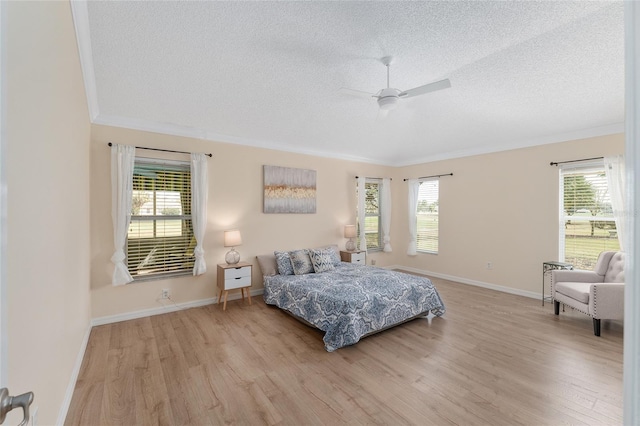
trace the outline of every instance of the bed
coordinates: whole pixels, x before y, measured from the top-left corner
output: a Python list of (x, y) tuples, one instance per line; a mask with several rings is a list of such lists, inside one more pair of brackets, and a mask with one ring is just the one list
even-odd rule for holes
[(355, 344), (363, 337), (430, 313), (437, 317), (445, 313), (444, 303), (436, 289), (428, 278), (375, 267), (341, 262), (337, 261), (332, 269), (317, 273), (280, 275), (271, 256), (257, 256), (264, 278), (264, 299), (267, 304), (274, 305), (306, 323), (325, 332), (324, 339), (325, 349), (330, 352), (345, 346)]

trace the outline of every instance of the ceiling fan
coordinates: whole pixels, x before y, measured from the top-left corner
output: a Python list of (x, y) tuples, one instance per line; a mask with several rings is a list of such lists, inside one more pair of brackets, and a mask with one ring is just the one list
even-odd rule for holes
[(400, 99), (421, 95), (451, 87), (450, 79), (444, 79), (404, 91), (396, 88), (391, 88), (389, 82), (390, 66), (394, 57), (388, 56), (381, 58), (381, 62), (387, 67), (387, 88), (382, 89), (375, 94), (363, 91), (346, 88), (339, 89), (343, 93), (359, 96), (373, 97), (376, 98), (380, 109), (384, 111), (392, 110), (396, 108)]

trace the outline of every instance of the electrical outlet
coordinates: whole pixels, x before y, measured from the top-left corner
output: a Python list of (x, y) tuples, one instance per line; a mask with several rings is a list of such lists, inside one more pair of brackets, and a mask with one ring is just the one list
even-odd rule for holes
[(170, 297), (170, 290), (165, 288), (165, 289), (162, 290), (161, 298), (164, 299), (169, 299)]
[(486, 264), (486, 268), (487, 270), (491, 270), (493, 269), (493, 265), (492, 262), (487, 262)]

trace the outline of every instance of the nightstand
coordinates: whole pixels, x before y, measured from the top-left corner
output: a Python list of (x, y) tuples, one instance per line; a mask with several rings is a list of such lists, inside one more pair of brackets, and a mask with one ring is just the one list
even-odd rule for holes
[(340, 251), (341, 261), (345, 262), (366, 265), (366, 252), (357, 250), (355, 251)]
[(252, 284), (251, 285), (252, 264), (241, 262), (236, 264), (229, 264), (223, 263), (217, 265), (217, 284), (220, 290), (218, 301), (219, 304), (224, 291), (224, 299), (223, 310), (226, 310), (227, 299), (229, 290), (240, 289), (242, 294), (243, 302), (245, 297), (244, 291), (246, 288), (250, 305), (251, 303), (251, 296), (249, 290)]

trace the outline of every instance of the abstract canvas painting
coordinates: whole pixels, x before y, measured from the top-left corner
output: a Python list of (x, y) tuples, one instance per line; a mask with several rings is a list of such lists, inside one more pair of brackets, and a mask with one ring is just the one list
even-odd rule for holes
[(273, 166), (264, 165), (264, 213), (316, 213), (316, 170), (311, 170)]

